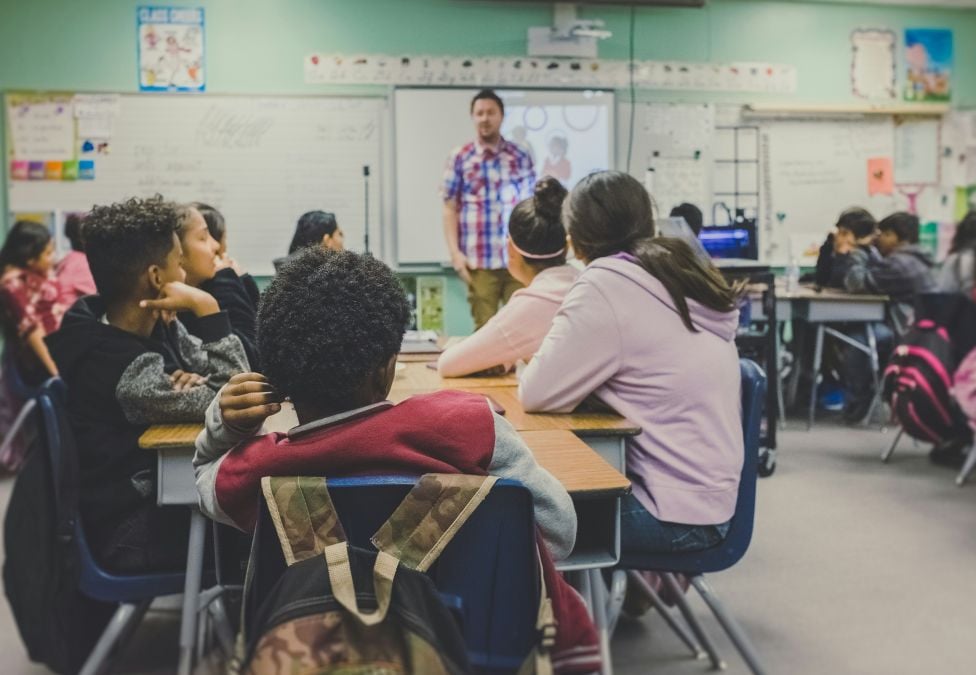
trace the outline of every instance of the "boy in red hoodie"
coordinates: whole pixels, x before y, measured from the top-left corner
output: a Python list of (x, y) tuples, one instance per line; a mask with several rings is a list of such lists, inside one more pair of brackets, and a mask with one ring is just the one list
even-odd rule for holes
[[(576, 518), (571, 499), (559, 482), (540, 466), (511, 424), (491, 410), (485, 397), (454, 390), (415, 396), (395, 406), (387, 398), (394, 379), (396, 358), (410, 314), (402, 288), (390, 268), (374, 258), (345, 251), (325, 251), (315, 246), (294, 257), (279, 272), (265, 294), (258, 315), (258, 349), (264, 374), (241, 374), (231, 380), (207, 411), (206, 428), (197, 440), (195, 462), (201, 507), (210, 517), (248, 531), (254, 527), (263, 475), (320, 475), (332, 477), (369, 474), (421, 474), (430, 472), (493, 475), (520, 480), (532, 493), (546, 579), (559, 627), (552, 655), (556, 672), (577, 673), (596, 671), (600, 665), (596, 633), (579, 596), (557, 574), (551, 560), (569, 555), (575, 540)], [(256, 436), (264, 419), (279, 410), (281, 397), (291, 398), (300, 424), (288, 432)]]

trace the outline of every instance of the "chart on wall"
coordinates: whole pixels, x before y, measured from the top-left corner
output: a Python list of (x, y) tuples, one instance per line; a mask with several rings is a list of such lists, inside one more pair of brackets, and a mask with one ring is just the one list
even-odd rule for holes
[[(449, 155), (456, 149), (475, 139), (475, 129), (469, 113), (471, 100), (477, 89), (400, 88), (394, 93), (397, 261), (402, 264), (440, 264), (449, 259), (443, 236), (441, 188)], [(532, 158), (537, 175), (554, 175), (570, 188), (587, 173), (614, 167), (614, 95), (610, 92), (599, 90), (497, 90), (506, 105), (502, 135), (522, 147)]]
[[(371, 240), (380, 242), (382, 133), (386, 106), (385, 99), (160, 95), (105, 95), (98, 102), (84, 96), (73, 103), (61, 95), (7, 95), (7, 110), (17, 118), (8, 128), (7, 146), (12, 153), (8, 206), (11, 211), (63, 213), (89, 210), (92, 205), (160, 194), (171, 200), (208, 202), (222, 211), (227, 219), (230, 253), (253, 274), (272, 274), (271, 259), (285, 254), (298, 217), (305, 211), (319, 209), (334, 212), (346, 235), (347, 248), (363, 249), (366, 214), (362, 167), (375, 167), (369, 207)], [(65, 169), (84, 165), (88, 175)], [(86, 136), (78, 131), (96, 131), (100, 136)]]

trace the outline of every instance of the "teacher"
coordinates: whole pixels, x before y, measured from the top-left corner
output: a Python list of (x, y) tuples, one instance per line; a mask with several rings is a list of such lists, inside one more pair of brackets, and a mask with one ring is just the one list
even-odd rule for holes
[(455, 150), (448, 159), (442, 191), (444, 233), (452, 265), (459, 276), (468, 285), (468, 298), (476, 330), (487, 322), (521, 285), (508, 271), (507, 237), (509, 216), (517, 203), (533, 194), (535, 175), (531, 158), (523, 149), (502, 137), (500, 132), (504, 114), (504, 103), (494, 91), (486, 89), (477, 93), (471, 101), (470, 115), (476, 131), (476, 139)]

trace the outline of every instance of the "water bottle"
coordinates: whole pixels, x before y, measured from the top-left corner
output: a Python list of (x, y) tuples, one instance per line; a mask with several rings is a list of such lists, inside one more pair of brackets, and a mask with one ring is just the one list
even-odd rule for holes
[(800, 271), (800, 267), (798, 262), (794, 257), (791, 261), (786, 274), (786, 293), (794, 293), (799, 287)]

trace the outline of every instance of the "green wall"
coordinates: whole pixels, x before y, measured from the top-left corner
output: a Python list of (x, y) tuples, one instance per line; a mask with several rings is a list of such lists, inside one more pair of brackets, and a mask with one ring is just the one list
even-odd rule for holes
[[(302, 59), (311, 51), (505, 55), (525, 54), (526, 27), (551, 23), (550, 3), (463, 0), (181, 0), (173, 5), (200, 5), (206, 8), (208, 91), (218, 93), (313, 93), (330, 91), (326, 86), (303, 84)], [(732, 0), (712, 0), (705, 9), (640, 8), (636, 10), (636, 58), (702, 61), (763, 61), (791, 64), (798, 67), (799, 91), (787, 101), (833, 103), (850, 101), (849, 82), (850, 55), (849, 34), (855, 28), (951, 27), (955, 32), (954, 104), (976, 107), (976, 64), (976, 30), (976, 11), (923, 8)], [(136, 92), (135, 7), (150, 0), (0, 0), (0, 89), (23, 89)], [(599, 45), (602, 58), (626, 58), (629, 7), (586, 7), (582, 15), (603, 18), (615, 36)], [(448, 286), (447, 328), (454, 334), (470, 330), (463, 290), (453, 278)], [(639, 98), (667, 100), (754, 101), (765, 98), (755, 94), (640, 92)], [(0, 190), (0, 211), (6, 221), (5, 190)], [(0, 180), (6, 181), (7, 161), (2, 162)]]

